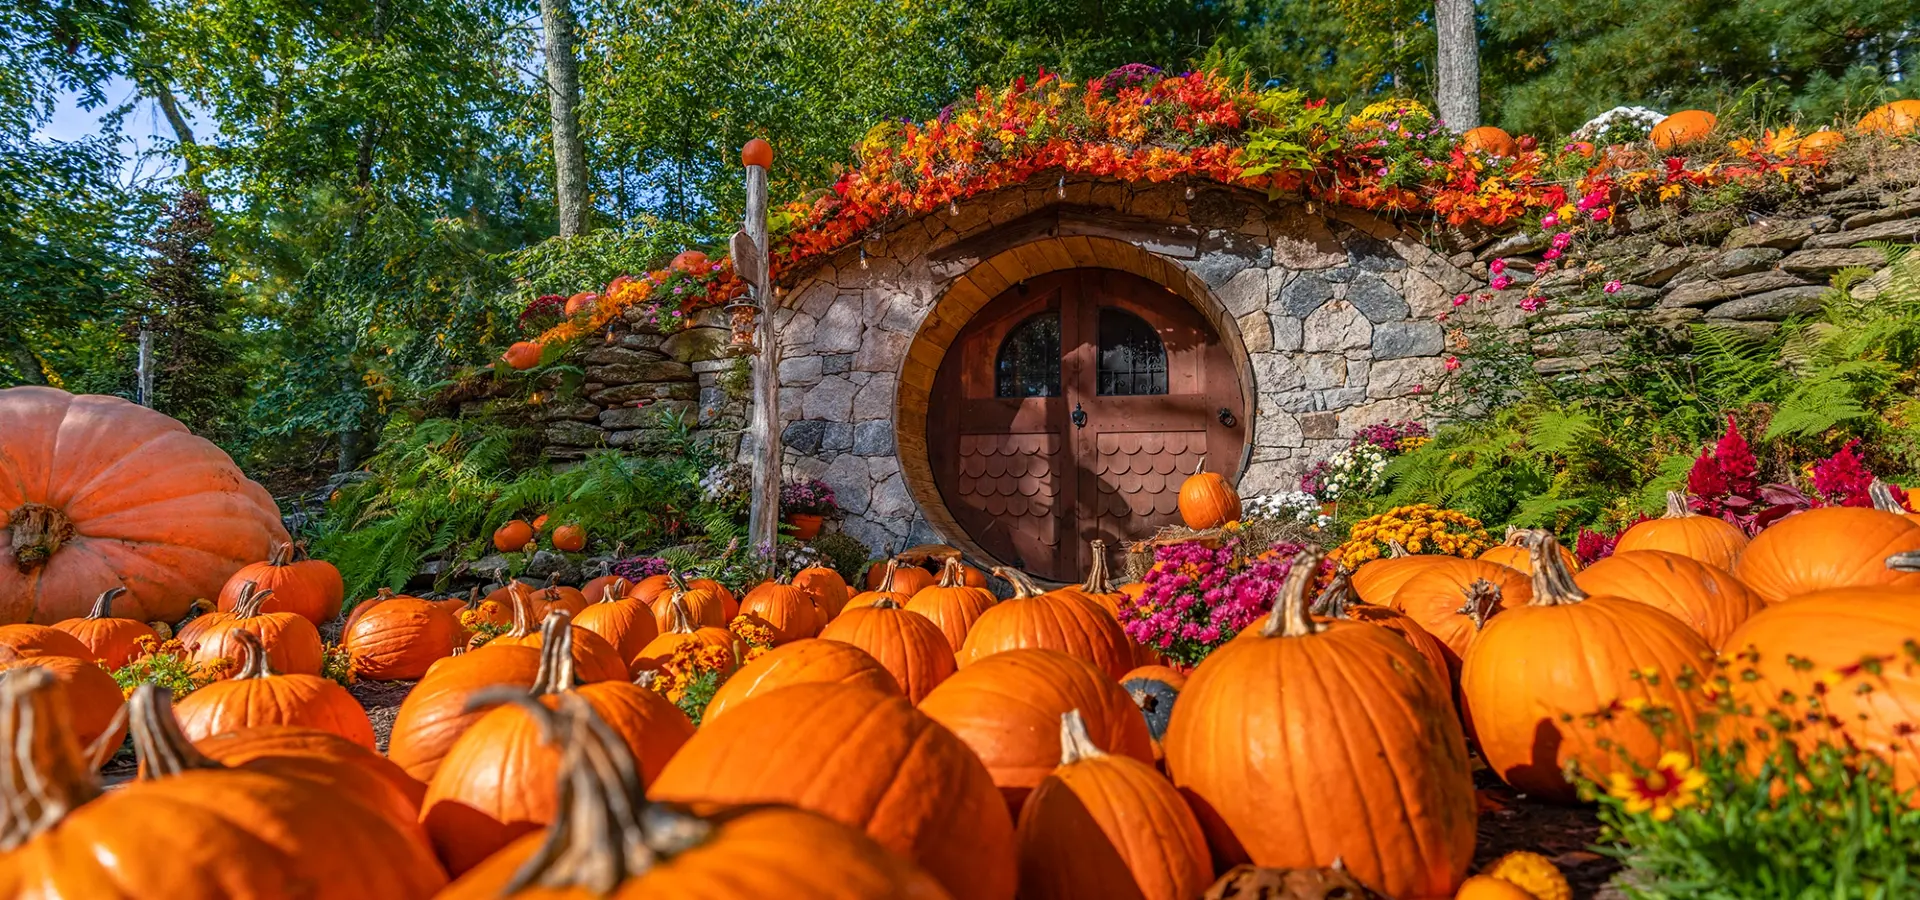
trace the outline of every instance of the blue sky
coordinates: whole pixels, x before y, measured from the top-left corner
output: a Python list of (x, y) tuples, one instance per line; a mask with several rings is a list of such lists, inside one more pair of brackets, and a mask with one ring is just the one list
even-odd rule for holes
[[(122, 121), (123, 179), (134, 180), (169, 174), (177, 170), (177, 162), (167, 155), (143, 155), (152, 150), (171, 146), (172, 132), (157, 104), (148, 98), (139, 97), (132, 83), (115, 77), (102, 87), (107, 103), (93, 110), (82, 109), (75, 94), (64, 94), (59, 97), (53, 115), (35, 133), (36, 138), (53, 141), (70, 141), (103, 135), (102, 116), (123, 105), (132, 104), (131, 110)], [(196, 135), (203, 136), (208, 127), (205, 116), (195, 116), (189, 108), (186, 112)]]

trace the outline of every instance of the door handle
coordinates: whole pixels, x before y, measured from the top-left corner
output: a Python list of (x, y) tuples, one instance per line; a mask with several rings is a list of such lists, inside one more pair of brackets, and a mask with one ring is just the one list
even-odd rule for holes
[(1221, 407), (1217, 413), (1217, 418), (1225, 427), (1232, 428), (1237, 424), (1237, 418), (1227, 407)]
[(1077, 428), (1084, 428), (1087, 421), (1087, 415), (1080, 403), (1076, 403), (1074, 410), (1070, 413), (1070, 419)]

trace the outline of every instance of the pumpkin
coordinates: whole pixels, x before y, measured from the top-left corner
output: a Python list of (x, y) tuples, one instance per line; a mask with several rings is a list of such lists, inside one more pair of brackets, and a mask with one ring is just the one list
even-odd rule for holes
[(533, 542), (535, 535), (535, 527), (522, 520), (509, 520), (493, 532), (492, 540), (496, 549), (505, 553), (520, 552)]
[(194, 742), (194, 748), (214, 760), (230, 767), (242, 767), (255, 760), (264, 759), (305, 761), (305, 767), (288, 763), (289, 769), (340, 766), (355, 767), (388, 783), (405, 799), (410, 810), (406, 821), (417, 824), (419, 806), (426, 785), (409, 775), (397, 764), (373, 750), (330, 731), (294, 725), (255, 725), (222, 732)]
[(819, 631), (820, 625), (816, 620), (813, 601), (805, 591), (789, 583), (768, 580), (749, 591), (740, 605), (740, 614), (755, 616), (773, 629), (775, 646), (810, 637)]
[(121, 615), (142, 621), (178, 621), (195, 599), (215, 597), (234, 570), (267, 556), (274, 544), (288, 540), (277, 506), (265, 490), (244, 476), (225, 452), (168, 416), (115, 397), (71, 394), (52, 387), (26, 386), (0, 390), (0, 459), (5, 459), (8, 475), (0, 482), (0, 598), (0, 623), (54, 622), (86, 615), (102, 591), (121, 586), (129, 591), (119, 602)]
[(486, 712), (468, 710), (471, 699), (482, 691), (504, 687), (526, 687), (532, 685), (537, 674), (541, 652), (527, 645), (490, 643), (435, 663), (413, 689), (406, 694), (394, 718), (387, 756), (412, 777), (424, 782), (431, 780), (455, 739)]
[(56, 695), (65, 708), (75, 735), (97, 767), (119, 749), (125, 736), (126, 728), (120, 715), (124, 702), (121, 690), (113, 677), (93, 661), (69, 656), (42, 655), (0, 663), (0, 674), (30, 668), (48, 672), (58, 684)]
[(1572, 890), (1565, 877), (1548, 857), (1529, 851), (1514, 851), (1508, 853), (1483, 870), (1483, 875), (1506, 882), (1522, 889), (1530, 897), (1540, 900), (1572, 900)]
[(1876, 108), (1864, 116), (1855, 127), (1858, 134), (1876, 134), (1886, 136), (1900, 136), (1912, 133), (1920, 122), (1920, 100), (1906, 99), (1891, 102)]
[(599, 636), (614, 648), (617, 655), (631, 667), (632, 662), (659, 634), (656, 622), (650, 608), (639, 600), (626, 595), (619, 582), (602, 584), (598, 599), (572, 618), (575, 625)]
[(282, 542), (276, 546), (265, 562), (250, 563), (233, 574), (222, 588), (218, 600), (218, 609), (231, 612), (239, 598), (242, 585), (253, 582), (257, 590), (272, 591), (272, 597), (261, 607), (265, 612), (295, 612), (317, 626), (339, 616), (343, 602), (343, 580), (337, 568), (324, 561), (298, 558), (304, 548), (301, 544)]
[(1763, 600), (1730, 572), (1676, 553), (1657, 550), (1630, 550), (1616, 553), (1595, 563), (1575, 576), (1575, 583), (1587, 593), (1630, 598), (1655, 606), (1683, 621), (1717, 651), (1740, 623), (1767, 606)]
[[(1794, 722), (1785, 736), (1806, 753), (1823, 744), (1856, 748), (1882, 756), (1892, 768), (1895, 789), (1906, 792), (1920, 786), (1920, 736), (1912, 730), (1915, 710), (1920, 710), (1920, 671), (1911, 649), (1920, 641), (1920, 604), (1912, 592), (1857, 587), (1816, 592), (1767, 608), (1747, 620), (1729, 637), (1721, 664), (1737, 714), (1724, 724), (1736, 737), (1752, 738), (1756, 732), (1776, 733), (1775, 714)], [(1756, 753), (1746, 764), (1757, 770), (1762, 761)], [(1770, 749), (1778, 736), (1759, 742)]]
[[(1877, 478), (1869, 484), (1869, 495), (1874, 509), (1899, 515), (1920, 526), (1920, 511), (1911, 510), (1896, 497), (1890, 484)], [(1913, 495), (1908, 493), (1908, 502), (1914, 502)]]
[(574, 616), (584, 610), (588, 604), (587, 596), (580, 590), (566, 585), (553, 585), (530, 593), (531, 609), (538, 617), (544, 618), (547, 612), (558, 609)]
[(611, 574), (604, 574), (589, 580), (580, 587), (580, 591), (590, 604), (600, 602), (608, 588), (612, 588), (616, 598), (632, 597), (635, 586), (633, 582), (623, 576)]
[(569, 523), (558, 527), (553, 531), (551, 540), (555, 549), (565, 552), (580, 552), (585, 548), (587, 541), (586, 531), (581, 525)]
[(580, 292), (570, 296), (565, 303), (564, 312), (566, 316), (571, 317), (593, 310), (600, 299), (598, 295), (592, 292)]
[(919, 590), (932, 585), (914, 585), (918, 579), (909, 574), (923, 571), (915, 567), (901, 564), (897, 559), (888, 559), (884, 564), (883, 574), (876, 586), (869, 590), (853, 595), (842, 608), (842, 612), (870, 606), (883, 599), (904, 607)]
[[(589, 683), (604, 681), (628, 681), (632, 675), (628, 665), (612, 645), (598, 635), (576, 625), (569, 625), (570, 638), (575, 674), (583, 681)], [(509, 645), (518, 644), (539, 648), (544, 640), (544, 631), (533, 624), (556, 612), (566, 614), (566, 610), (558, 607), (537, 613), (532, 599), (517, 583), (509, 586), (510, 596), (514, 603), (514, 623), (512, 628), (487, 643)]]
[(1615, 545), (1615, 552), (1657, 550), (1680, 554), (1703, 563), (1731, 571), (1750, 540), (1740, 528), (1717, 517), (1699, 515), (1691, 513), (1685, 493), (1673, 491), (1668, 493), (1666, 511), (1663, 517), (1639, 522), (1622, 533)]
[(952, 676), (957, 668), (954, 654), (946, 636), (932, 621), (921, 615), (907, 611), (891, 599), (882, 599), (870, 606), (847, 609), (821, 632), (820, 638), (848, 643), (868, 653), (893, 675), (904, 695), (916, 705), (942, 682)]
[(1092, 560), (1086, 580), (1078, 585), (1071, 585), (1052, 592), (1056, 594), (1070, 594), (1084, 598), (1106, 610), (1118, 620), (1121, 593), (1111, 585), (1105, 540), (1095, 539), (1089, 543)]
[[(1502, 543), (1486, 550), (1479, 555), (1479, 559), (1507, 567), (1527, 576), (1531, 574), (1533, 564), (1529, 550), (1521, 544), (1520, 530), (1510, 528), (1507, 537)], [(1579, 559), (1562, 545), (1557, 551), (1565, 568), (1576, 571), (1580, 568)]]
[(848, 585), (838, 572), (830, 568), (816, 566), (804, 569), (794, 575), (792, 584), (806, 592), (813, 601), (821, 627), (839, 615), (851, 596)]
[(684, 274), (695, 275), (704, 275), (709, 273), (709, 261), (707, 256), (704, 252), (697, 250), (685, 250), (673, 258), (670, 263), (671, 268)]
[(941, 576), (935, 585), (918, 591), (904, 606), (906, 610), (924, 616), (942, 630), (956, 654), (963, 645), (967, 634), (978, 618), (995, 605), (996, 599), (988, 589), (965, 585), (961, 571), (962, 566), (956, 558), (943, 561)]
[(1351, 571), (1350, 584), (1361, 602), (1385, 606), (1394, 606), (1393, 598), (1401, 586), (1435, 561), (1447, 558), (1439, 555), (1418, 555), (1408, 553), (1398, 541), (1389, 544), (1389, 554), (1366, 562)]
[(1538, 900), (1535, 895), (1509, 881), (1484, 874), (1471, 876), (1454, 895), (1454, 900)]
[(1435, 562), (1408, 580), (1394, 596), (1394, 606), (1444, 646), (1450, 678), (1457, 679), (1460, 663), (1476, 635), (1497, 612), (1527, 604), (1533, 593), (1528, 577), (1517, 570), (1486, 561), (1436, 557)]
[[(1565, 804), (1576, 799), (1575, 787), (1562, 772), (1576, 765), (1584, 777), (1601, 780), (1632, 765), (1651, 767), (1666, 750), (1692, 754), (1692, 735), (1701, 677), (1712, 665), (1713, 651), (1690, 626), (1647, 602), (1583, 592), (1560, 560), (1558, 544), (1547, 531), (1525, 531), (1520, 538), (1534, 552), (1531, 601), (1495, 615), (1473, 641), (1462, 666), (1461, 690), (1484, 760), (1505, 782), (1530, 795)], [(1670, 716), (1658, 730), (1632, 711), (1645, 705)]]
[(790, 803), (862, 830), (889, 850), (920, 865), (957, 900), (1011, 900), (1015, 886), (1013, 824), (987, 770), (965, 743), (902, 697), (859, 684), (813, 683), (791, 685), (748, 700), (699, 729), (648, 788), (655, 801), (767, 802)]
[(665, 573), (648, 576), (636, 583), (631, 595), (650, 605), (663, 594), (670, 593), (673, 588), (672, 577)]
[(377, 745), (370, 719), (358, 700), (336, 682), (316, 675), (280, 674), (273, 671), (256, 635), (241, 630), (234, 634), (246, 657), (237, 675), (209, 684), (184, 697), (173, 707), (181, 728), (193, 740), (205, 739), (227, 731), (260, 725), (285, 725), (309, 727), (332, 733), (372, 750)]
[(1655, 124), (1650, 134), (1652, 141), (1656, 147), (1662, 150), (1676, 150), (1705, 140), (1717, 126), (1717, 118), (1713, 113), (1701, 110), (1684, 110), (1667, 116)]
[[(85, 762), (67, 719), (50, 696), (53, 679), (42, 672), (9, 673), (0, 684), (0, 751), (13, 775), (0, 784), (0, 807), (31, 812), (11, 821), (7, 864), (0, 868), (0, 895), (21, 900), (114, 896), (166, 897), (170, 900), (226, 900), (237, 897), (282, 897), (295, 890), (310, 900), (425, 900), (446, 884), (446, 877), (426, 845), (379, 811), (318, 782), (223, 766), (198, 756), (176, 739), (167, 740), (165, 752), (144, 753), (145, 778), (105, 794)], [(161, 688), (146, 684), (135, 691), (132, 702), (141, 709), (164, 696)], [(208, 863), (210, 848), (231, 848)]]
[(743, 666), (720, 686), (704, 709), (703, 722), (709, 722), (728, 709), (749, 699), (792, 684), (824, 682), (863, 684), (888, 693), (901, 693), (900, 684), (891, 673), (868, 653), (853, 645), (834, 640), (811, 638), (797, 641), (773, 649)]
[(67, 656), (86, 659), (96, 659), (88, 646), (72, 634), (53, 626), (26, 624), (0, 625), (0, 662), (48, 655)]
[(529, 341), (519, 341), (511, 344), (503, 354), (502, 358), (511, 369), (523, 371), (531, 369), (540, 364), (545, 349), (540, 343)]
[(1240, 519), (1242, 512), (1241, 500), (1233, 487), (1221, 474), (1204, 471), (1204, 457), (1193, 474), (1184, 479), (1178, 491), (1177, 506), (1183, 522), (1190, 528), (1198, 530), (1212, 529)]
[(724, 619), (728, 622), (739, 615), (740, 609), (739, 601), (734, 594), (717, 580), (710, 578), (697, 578), (689, 581), (688, 585), (691, 589), (705, 591), (719, 599)]
[(1294, 868), (1322, 867), (1343, 858), (1357, 880), (1391, 897), (1445, 897), (1465, 878), (1475, 843), (1475, 796), (1465, 741), (1448, 696), (1413, 646), (1385, 629), (1364, 623), (1311, 618), (1308, 593), (1323, 556), (1311, 548), (1296, 556), (1272, 613), (1248, 637), (1231, 640), (1197, 666), (1173, 711), (1165, 741), (1167, 770), (1194, 807), (1218, 863)]
[(665, 634), (673, 624), (673, 607), (677, 604), (685, 609), (698, 627), (724, 628), (731, 619), (727, 616), (725, 607), (719, 597), (711, 591), (690, 585), (679, 574), (669, 573), (671, 589), (656, 596), (650, 603), (659, 633)]
[(1093, 602), (1076, 595), (1041, 594), (1027, 575), (1014, 569), (995, 568), (992, 573), (1014, 584), (1014, 597), (995, 605), (976, 621), (957, 656), (962, 668), (998, 652), (1027, 647), (1056, 650), (1085, 659), (1109, 674), (1116, 681), (1133, 667), (1131, 643), (1114, 617)]
[(1086, 897), (1137, 897), (1143, 900), (1190, 900), (1206, 889), (1212, 878), (1212, 866), (1204, 835), (1182, 796), (1151, 765), (1101, 749), (1077, 709), (1061, 715), (1058, 766), (1037, 785), (1019, 815), (1017, 833), (1020, 900), (1074, 900)]
[(742, 147), (741, 152), (742, 165), (746, 167), (757, 166), (763, 168), (769, 168), (773, 160), (773, 151), (771, 145), (763, 139), (757, 137), (749, 139)]
[(1803, 154), (1822, 154), (1840, 146), (1845, 143), (1845, 136), (1842, 132), (1830, 129), (1820, 129), (1809, 134), (1800, 140), (1799, 148)]
[(244, 662), (244, 651), (235, 636), (236, 632), (247, 631), (258, 637), (274, 670), (290, 674), (318, 675), (321, 671), (323, 647), (318, 631), (311, 622), (293, 612), (261, 612), (262, 603), (271, 596), (271, 591), (258, 591), (243, 585), (240, 597), (231, 612), (210, 612), (193, 619), (180, 629), (177, 639), (188, 648), (192, 662), (209, 665), (223, 658), (237, 666)]
[(1733, 569), (1734, 574), (1770, 605), (1816, 591), (1847, 587), (1882, 587), (1909, 590), (1920, 589), (1920, 573), (1907, 573), (1887, 568), (1886, 559), (1902, 552), (1920, 550), (1920, 525), (1893, 513), (1858, 507), (1828, 507), (1802, 511), (1776, 522), (1754, 538)]
[(144, 653), (137, 643), (144, 638), (158, 644), (160, 639), (152, 627), (137, 620), (112, 616), (113, 599), (126, 592), (124, 588), (115, 587), (102, 592), (91, 611), (84, 617), (57, 622), (51, 627), (74, 637), (87, 651), (79, 658), (101, 661), (109, 672), (120, 668)]
[(1108, 751), (1153, 764), (1152, 739), (1136, 705), (1114, 679), (1088, 662), (1053, 650), (1021, 649), (996, 654), (962, 670), (940, 684), (917, 704), (920, 711), (948, 728), (970, 746), (988, 770), (1015, 818), (1032, 790), (1056, 767), (1061, 755), (1057, 725), (1062, 714), (1079, 709), (1084, 723)]
[(729, 670), (737, 666), (746, 652), (743, 644), (729, 629), (696, 623), (687, 609), (682, 597), (676, 596), (669, 599), (667, 607), (671, 617), (668, 627), (646, 645), (630, 663), (630, 669), (635, 673), (660, 671), (682, 646), (701, 644), (727, 648), (732, 652), (733, 663)]
[(1476, 151), (1495, 157), (1514, 157), (1519, 149), (1511, 135), (1502, 129), (1492, 126), (1481, 126), (1468, 130), (1460, 136), (1460, 144), (1463, 150)]
[(1122, 677), (1120, 684), (1141, 714), (1147, 726), (1156, 763), (1164, 758), (1163, 739), (1180, 692), (1185, 686), (1188, 677), (1178, 670), (1162, 665), (1148, 665), (1131, 670)]
[(375, 604), (343, 633), (342, 642), (350, 657), (352, 669), (357, 676), (375, 680), (418, 680), (434, 662), (452, 655), (455, 647), (462, 642), (462, 629), (453, 615), (432, 602), (409, 597), (397, 597)]
[[(456, 739), (427, 785), (420, 814), (439, 858), (452, 874), (464, 872), (521, 835), (554, 821), (557, 805), (555, 789), (562, 754), (543, 734), (543, 721), (517, 702), (489, 710)], [(598, 718), (635, 756), (641, 777), (649, 783), (695, 730), (689, 718), (660, 693), (622, 680), (575, 686), (572, 637), (575, 630), (564, 613), (552, 612), (542, 623), (541, 662), (529, 692), (541, 705), (558, 704), (560, 695), (572, 694), (589, 703)]]
[(1356, 621), (1381, 627), (1398, 635), (1416, 650), (1427, 663), (1443, 691), (1451, 691), (1453, 665), (1449, 648), (1403, 612), (1387, 607), (1359, 602), (1351, 586), (1348, 573), (1341, 569), (1316, 600), (1312, 612), (1330, 619)]
[(699, 809), (647, 801), (633, 755), (580, 698), (562, 695), (556, 711), (526, 698), (515, 701), (561, 743), (560, 787), (551, 825), (545, 832), (526, 835), (479, 865), (438, 896), (443, 900), (553, 900), (679, 898), (718, 900), (947, 900), (948, 895), (925, 873), (887, 851), (858, 830), (811, 811), (762, 804), (722, 807), (702, 803)]

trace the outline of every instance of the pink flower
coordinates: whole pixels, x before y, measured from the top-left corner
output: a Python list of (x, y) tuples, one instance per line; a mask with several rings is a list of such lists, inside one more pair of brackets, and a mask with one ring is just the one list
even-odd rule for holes
[(1512, 277), (1502, 274), (1492, 280), (1490, 286), (1497, 291), (1503, 291), (1512, 285)]
[(1550, 248), (1544, 252), (1543, 257), (1547, 260), (1554, 260), (1559, 259), (1562, 255), (1562, 250), (1555, 248)]
[(1546, 274), (1552, 267), (1551, 262), (1544, 261), (1536, 264), (1533, 268), (1534, 275), (1539, 276)]
[(1607, 282), (1603, 289), (1604, 293), (1611, 295), (1616, 293), (1622, 289), (1622, 284), (1618, 279)]
[(1592, 211), (1591, 218), (1597, 222), (1605, 221), (1610, 218), (1611, 213), (1609, 209), (1605, 208), (1600, 208)]
[(1452, 305), (1455, 307), (1463, 306), (1470, 300), (1469, 295), (1464, 293), (1458, 294), (1452, 299)]
[(1459, 358), (1453, 356), (1449, 356), (1444, 359), (1444, 364), (1446, 371), (1456, 371), (1461, 365)]
[(1556, 249), (1563, 249), (1570, 245), (1573, 237), (1571, 233), (1563, 231), (1555, 234), (1551, 240), (1551, 246)]
[(1499, 275), (1503, 273), (1507, 266), (1505, 259), (1501, 258), (1496, 258), (1490, 263), (1489, 267), (1492, 274)]
[(1542, 308), (1546, 302), (1546, 298), (1532, 295), (1523, 298), (1519, 303), (1520, 308), (1528, 312), (1533, 312)]
[(1414, 384), (1411, 389), (1411, 394), (1418, 395), (1425, 393), (1425, 388), (1424, 384)]
[(1541, 227), (1548, 228), (1556, 227), (1560, 221), (1557, 213), (1549, 213), (1541, 219)]

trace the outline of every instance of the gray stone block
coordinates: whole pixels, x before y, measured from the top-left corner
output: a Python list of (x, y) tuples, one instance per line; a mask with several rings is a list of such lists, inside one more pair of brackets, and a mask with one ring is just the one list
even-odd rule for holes
[(607, 440), (607, 432), (593, 425), (575, 421), (560, 421), (547, 424), (544, 431), (545, 443), (567, 447), (594, 447), (604, 445)]
[(665, 360), (666, 356), (659, 351), (634, 349), (617, 344), (596, 346), (585, 353), (583, 359), (588, 366), (624, 364), (645, 364)]
[(821, 357), (823, 375), (847, 374), (852, 368), (854, 355), (850, 353), (829, 354)]
[(1376, 324), (1405, 319), (1411, 315), (1411, 309), (1405, 299), (1384, 280), (1375, 274), (1362, 271), (1347, 288), (1346, 301), (1362, 312), (1369, 321)]
[(854, 433), (854, 424), (847, 422), (829, 422), (826, 427), (820, 445), (821, 451), (842, 452), (850, 451), (853, 447)]
[(1306, 317), (1304, 324), (1304, 349), (1308, 352), (1339, 352), (1367, 347), (1372, 339), (1373, 328), (1364, 315), (1351, 305), (1341, 301), (1335, 301), (1321, 307)]
[(1731, 300), (1713, 307), (1706, 312), (1709, 319), (1729, 319), (1751, 321), (1778, 321), (1794, 316), (1811, 314), (1820, 311), (1822, 298), (1829, 290), (1817, 285), (1785, 288)]
[(1304, 319), (1333, 298), (1333, 287), (1325, 275), (1319, 272), (1308, 271), (1296, 274), (1280, 291), (1281, 308), (1288, 315)]
[(821, 449), (828, 423), (823, 420), (813, 419), (802, 419), (787, 425), (781, 436), (782, 445), (787, 449), (798, 453), (810, 455), (817, 453)]
[(1706, 306), (1737, 297), (1805, 285), (1805, 280), (1785, 272), (1772, 270), (1744, 275), (1724, 280), (1704, 280), (1680, 285), (1670, 289), (1659, 305), (1663, 307), (1683, 307)]
[(853, 430), (852, 451), (855, 455), (866, 457), (875, 457), (886, 456), (894, 453), (894, 439), (892, 422), (885, 420), (863, 421), (855, 425)]
[(654, 428), (665, 419), (678, 416), (683, 419), (695, 415), (695, 405), (694, 401), (672, 400), (668, 401), (655, 401), (643, 407), (620, 407), (604, 410), (599, 417), (599, 423), (604, 428), (612, 430), (639, 428)]
[(1783, 270), (1800, 275), (1823, 276), (1851, 267), (1863, 267), (1878, 268), (1885, 265), (1885, 255), (1879, 251), (1871, 248), (1830, 248), (1801, 250), (1781, 260), (1780, 266)]
[(1809, 249), (1822, 249), (1854, 246), (1871, 241), (1913, 242), (1920, 241), (1920, 219), (1904, 219), (1895, 221), (1888, 221), (1852, 230), (1819, 235), (1807, 241), (1804, 245)]
[(593, 392), (590, 396), (595, 404), (605, 407), (619, 406), (642, 400), (697, 400), (699, 386), (694, 380), (685, 381), (658, 382), (616, 386)]
[(1439, 323), (1425, 320), (1382, 324), (1373, 329), (1373, 357), (1378, 360), (1437, 355), (1444, 349), (1444, 335)]
[(627, 363), (596, 366), (587, 369), (586, 376), (589, 380), (611, 386), (670, 381), (692, 381), (694, 372), (687, 364), (668, 360)]
[(727, 350), (731, 341), (731, 330), (709, 327), (692, 327), (668, 337), (663, 343), (662, 351), (672, 358), (682, 362), (690, 362), (697, 359), (712, 359), (728, 355)]
[(805, 386), (818, 382), (823, 375), (823, 356), (799, 356), (780, 360), (778, 371), (779, 383), (784, 385)]
[(1822, 232), (1831, 230), (1838, 225), (1830, 217), (1817, 216), (1810, 218), (1764, 222), (1733, 229), (1722, 244), (1723, 248), (1729, 250), (1745, 247), (1767, 247), (1783, 250), (1794, 250), (1805, 244)]

